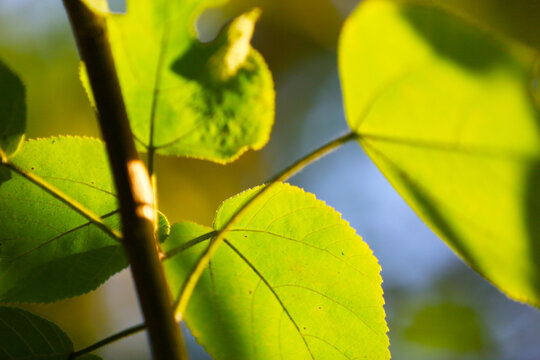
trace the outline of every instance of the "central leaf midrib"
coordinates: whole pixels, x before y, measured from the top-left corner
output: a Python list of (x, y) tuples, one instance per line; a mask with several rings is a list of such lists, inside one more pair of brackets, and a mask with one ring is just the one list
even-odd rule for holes
[(169, 4), (173, 1), (165, 1), (164, 9), (163, 30), (160, 42), (159, 54), (158, 57), (154, 84), (150, 118), (150, 123), (148, 149), (150, 155), (153, 156), (153, 152), (155, 151), (154, 142), (155, 120), (157, 109), (160, 90), (160, 86), (162, 78), (162, 73), (164, 65), (164, 62), (167, 50), (169, 30), (170, 22), (169, 24), (170, 17)]
[(237, 254), (260, 279), (267, 287), (273, 295), (278, 302), (285, 313), (295, 328), (302, 339), (312, 359), (315, 360), (315, 358), (310, 348), (308, 343), (300, 329), (298, 325), (295, 321), (283, 302), (282, 301), (269, 282), (265, 278), (247, 258), (227, 240), (225, 239), (224, 241), (233, 252)]

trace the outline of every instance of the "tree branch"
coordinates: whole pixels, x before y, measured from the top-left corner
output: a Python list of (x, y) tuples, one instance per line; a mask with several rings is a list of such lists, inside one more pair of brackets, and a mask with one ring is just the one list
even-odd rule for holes
[(153, 357), (157, 360), (178, 360), (186, 358), (180, 330), (175, 321), (171, 304), (171, 298), (157, 250), (154, 231), (155, 212), (153, 208), (154, 197), (146, 169), (138, 157), (135, 147), (107, 36), (107, 31), (105, 15), (92, 8), (83, 0), (63, 0), (74, 33), (81, 57), (85, 63), (97, 109), (100, 126), (106, 145), (120, 203), (123, 232), (123, 242), (126, 254), (129, 261), (139, 300), (148, 330)]

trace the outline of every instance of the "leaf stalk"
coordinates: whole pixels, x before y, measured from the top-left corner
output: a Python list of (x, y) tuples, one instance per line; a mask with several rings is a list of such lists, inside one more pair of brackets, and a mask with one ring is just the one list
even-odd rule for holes
[(278, 183), (285, 181), (311, 163), (319, 159), (347, 142), (360, 138), (358, 134), (350, 132), (342, 136), (323, 145), (297, 161), (279, 173), (266, 183), (253, 197), (237, 210), (237, 211), (225, 225), (219, 230), (213, 239), (200, 257), (182, 286), (174, 304), (175, 313), (177, 320), (181, 320), (197, 283), (219, 246), (225, 239), (225, 234), (231, 229), (254, 202)]
[(68, 360), (72, 360), (83, 355), (91, 352), (102, 347), (115, 342), (121, 339), (135, 334), (147, 328), (145, 323), (140, 324), (136, 325), (121, 331), (108, 337), (85, 348), (78, 351), (74, 352), (69, 356)]

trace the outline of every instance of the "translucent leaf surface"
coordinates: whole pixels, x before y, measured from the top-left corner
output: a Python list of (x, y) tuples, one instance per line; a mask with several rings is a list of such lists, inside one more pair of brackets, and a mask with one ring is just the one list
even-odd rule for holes
[[(265, 145), (268, 140), (274, 116), (274, 93), (271, 75), (261, 55), (249, 45), (259, 11), (252, 11), (237, 18), (226, 27), (214, 42), (202, 44), (197, 40), (193, 22), (205, 8), (219, 5), (223, 0), (200, 0), (170, 1), (161, 0), (156, 1), (128, 1), (126, 14), (107, 15), (111, 45), (128, 113), (134, 134), (143, 149), (154, 149), (160, 154), (195, 157), (221, 162), (231, 161), (249, 148), (258, 149)], [(88, 83), (83, 73), (83, 85)]]
[(423, 220), (469, 264), (514, 299), (540, 306), (540, 152), (539, 117), (531, 95), (533, 54), (515, 44), (486, 33), (433, 7), (415, 6), (402, 6), (392, 1), (365, 1), (347, 21), (341, 38), (339, 60), (347, 119), (352, 129), (361, 135), (360, 143), (388, 179)]
[[(96, 288), (112, 275), (126, 266), (122, 248), (118, 243), (62, 202), (27, 180), (14, 173), (11, 179), (0, 186), (0, 301), (21, 301), (46, 302), (82, 294)], [(12, 161), (24, 169), (38, 175), (101, 216), (112, 228), (119, 228), (118, 208), (104, 146), (100, 141), (88, 138), (60, 137), (28, 141)]]
[[(389, 359), (387, 329), (383, 307), (380, 268), (370, 249), (340, 215), (314, 196), (290, 185), (281, 184), (253, 202), (237, 224), (226, 236), (226, 242), (219, 248), (197, 286), (188, 307), (185, 319), (196, 338), (216, 360), (229, 359)], [(188, 244), (194, 245), (164, 263), (174, 293), (176, 293), (200, 253), (206, 248), (209, 240), (187, 242), (213, 230), (190, 222), (172, 225), (171, 235), (165, 244), (167, 251)], [(242, 193), (224, 202), (217, 213), (214, 225), (219, 230), (239, 208), (255, 194), (257, 188)]]
[[(0, 149), (8, 156), (16, 152), (23, 140), (26, 127), (26, 109), (25, 88), (22, 82), (17, 75), (12, 72), (7, 66), (0, 61)], [(0, 182), (6, 177), (0, 174)]]
[[(21, 360), (37, 359), (44, 360), (67, 360), (69, 356), (73, 351), (73, 344), (66, 334), (56, 325), (46, 320), (21, 309), (10, 307), (0, 307), (0, 359)], [(87, 355), (79, 358), (90, 360), (99, 360), (100, 358), (95, 355)]]

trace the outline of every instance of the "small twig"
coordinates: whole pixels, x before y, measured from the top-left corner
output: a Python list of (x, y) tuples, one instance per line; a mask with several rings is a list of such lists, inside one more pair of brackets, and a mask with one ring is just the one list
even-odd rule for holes
[(97, 349), (117, 341), (121, 339), (135, 334), (147, 328), (145, 323), (140, 324), (136, 325), (121, 331), (108, 337), (85, 348), (80, 350), (73, 353), (69, 356), (68, 360), (71, 360), (83, 355), (91, 352)]
[(187, 242), (172, 249), (166, 253), (164, 255), (162, 259), (165, 260), (171, 258), (187, 249), (203, 241), (211, 238), (217, 235), (218, 231), (211, 231)]

